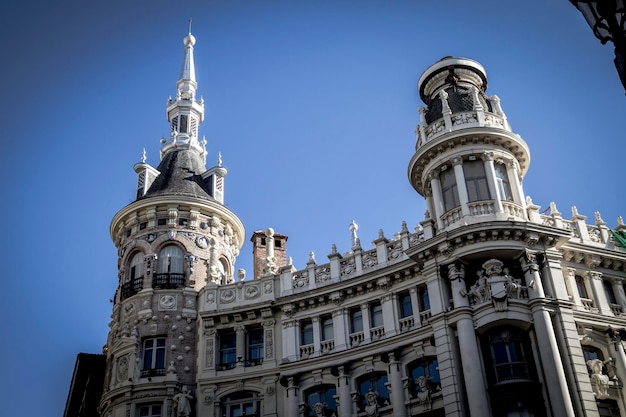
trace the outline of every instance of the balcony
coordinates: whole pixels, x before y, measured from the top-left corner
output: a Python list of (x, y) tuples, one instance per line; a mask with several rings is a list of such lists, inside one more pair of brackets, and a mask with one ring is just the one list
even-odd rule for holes
[(171, 289), (183, 287), (185, 283), (184, 274), (182, 273), (155, 273), (153, 283), (153, 288), (158, 289)]
[(127, 282), (122, 284), (120, 294), (121, 300), (128, 298), (136, 294), (143, 289), (143, 276), (139, 277), (136, 277)]

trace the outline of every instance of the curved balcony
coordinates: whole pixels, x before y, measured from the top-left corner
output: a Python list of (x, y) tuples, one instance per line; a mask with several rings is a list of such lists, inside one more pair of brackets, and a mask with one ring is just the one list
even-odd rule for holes
[(185, 283), (184, 274), (182, 273), (155, 273), (153, 281), (153, 288), (158, 289), (173, 289), (183, 287)]

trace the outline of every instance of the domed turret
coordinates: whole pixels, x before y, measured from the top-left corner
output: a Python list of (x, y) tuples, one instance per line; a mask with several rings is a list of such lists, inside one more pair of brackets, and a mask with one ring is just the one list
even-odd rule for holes
[(497, 96), (486, 96), (487, 80), (485, 69), (478, 62), (465, 58), (445, 57), (428, 68), (419, 79), (418, 86), (420, 97), (427, 107), (419, 107), (420, 124), (416, 129), (416, 152), (409, 164), (409, 180), (416, 191), (426, 198), (429, 216), (436, 230), (441, 231), (467, 224), (485, 221), (513, 219), (526, 220), (525, 201), (521, 181), (528, 167), (530, 157), (527, 145), (518, 135), (512, 132)]

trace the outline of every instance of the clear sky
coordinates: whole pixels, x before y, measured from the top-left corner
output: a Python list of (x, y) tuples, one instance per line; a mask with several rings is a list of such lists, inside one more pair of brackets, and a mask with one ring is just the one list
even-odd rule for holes
[(485, 66), (489, 82), (488, 95), (498, 94), (513, 129), (531, 146), (531, 165), (524, 182), (525, 192), (544, 210), (552, 200), (567, 219), (573, 204), (591, 222), (597, 209), (611, 228), (624, 211), (625, 97), (613, 64), (612, 47), (598, 42), (578, 11), (566, 0), (492, 1), (281, 1), (3, 0), (0, 4), (0, 41), (2, 85), (0, 149), (0, 216), (4, 224), (2, 248), (5, 258), (1, 300), (2, 415), (53, 417), (62, 415), (77, 352), (100, 352), (106, 338), (117, 277), (117, 255), (108, 230), (113, 214), (132, 201), (137, 177), (132, 168), (145, 146), (150, 164), (158, 165), (159, 137), (169, 134), (164, 103), (175, 91), (189, 17), (193, 18), (198, 92), (205, 98), (206, 118), (199, 131), (208, 139), (209, 165), (213, 165), (220, 150), (227, 170), (225, 202), (245, 224), (247, 239), (235, 267), (252, 271), (250, 233), (269, 227), (289, 236), (287, 250), (298, 270), (304, 267), (311, 250), (323, 264), (334, 242), (341, 253), (350, 250), (350, 220), (355, 219), (364, 248), (383, 230), (388, 237), (399, 230), (404, 219), (411, 229), (423, 219), (425, 202), (409, 185), (406, 168), (414, 150), (419, 98), (415, 85), (423, 70), (448, 54), (472, 58)]

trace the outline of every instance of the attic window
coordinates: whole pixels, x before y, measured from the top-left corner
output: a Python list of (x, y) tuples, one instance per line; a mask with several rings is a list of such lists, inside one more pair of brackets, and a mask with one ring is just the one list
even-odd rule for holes
[(147, 226), (147, 222), (142, 222), (144, 223), (140, 223), (139, 229), (142, 230), (144, 230)]
[(178, 220), (178, 224), (181, 226), (188, 226), (188, 219), (184, 218), (179, 218)]
[(165, 226), (167, 223), (167, 219), (161, 218), (162, 219), (158, 219), (157, 224), (157, 225), (161, 226)]

